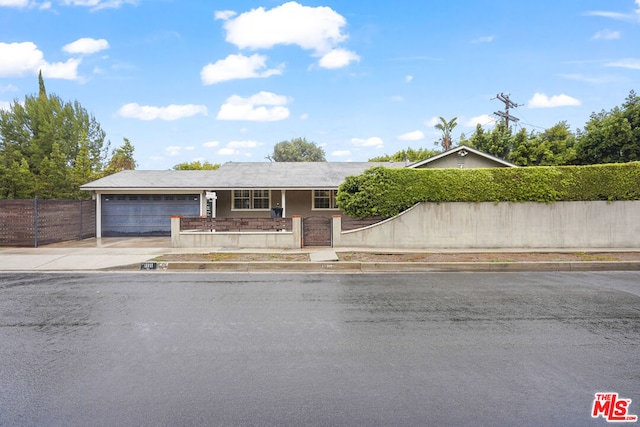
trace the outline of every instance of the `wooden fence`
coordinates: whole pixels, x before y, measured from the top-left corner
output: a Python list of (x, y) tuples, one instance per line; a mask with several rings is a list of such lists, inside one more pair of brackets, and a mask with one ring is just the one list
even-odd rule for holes
[(95, 237), (96, 207), (95, 201), (63, 200), (0, 200), (0, 246), (36, 246), (71, 240), (78, 240)]

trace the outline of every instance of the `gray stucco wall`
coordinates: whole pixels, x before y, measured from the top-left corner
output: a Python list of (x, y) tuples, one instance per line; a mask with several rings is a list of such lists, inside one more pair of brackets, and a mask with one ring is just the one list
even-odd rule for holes
[(467, 169), (478, 168), (486, 168), (505, 167), (504, 165), (483, 157), (479, 156), (469, 151), (466, 156), (463, 157), (456, 154), (449, 155), (425, 164), (421, 168), (463, 168)]
[[(286, 190), (286, 209), (285, 216), (290, 217), (297, 215), (303, 217), (318, 216), (331, 217), (342, 213), (338, 210), (312, 210), (312, 190)], [(231, 210), (232, 201), (231, 190), (221, 190), (216, 191), (217, 199), (217, 205), (216, 216), (222, 218), (236, 217), (237, 218), (268, 218), (271, 212), (267, 210)], [(283, 193), (279, 190), (271, 190), (271, 207), (276, 207), (276, 203), (281, 203)]]
[(521, 203), (421, 203), (393, 218), (363, 229), (341, 232), (341, 218), (334, 218), (333, 231), (334, 247), (391, 248), (613, 248), (640, 248), (640, 201), (620, 202), (591, 202)]

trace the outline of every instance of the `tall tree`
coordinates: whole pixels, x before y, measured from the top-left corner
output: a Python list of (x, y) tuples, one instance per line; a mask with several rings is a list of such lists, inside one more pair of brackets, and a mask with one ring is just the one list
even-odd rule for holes
[[(539, 134), (535, 134), (527, 135), (523, 128), (514, 138), (513, 144), (514, 148), (509, 155), (508, 159), (515, 164), (523, 166), (538, 166), (561, 165), (571, 164), (575, 158), (575, 136), (571, 131), (567, 122), (563, 121)], [(519, 135), (524, 131), (525, 132), (520, 138)]]
[[(8, 109), (0, 110), (0, 162), (5, 170), (13, 170), (17, 165), (24, 172), (23, 167), (28, 167), (30, 177), (27, 181), (32, 183), (33, 187), (27, 195), (16, 196), (15, 188), (20, 187), (7, 182), (7, 178), (1, 180), (0, 198), (44, 196), (37, 193), (44, 188), (41, 184), (48, 181), (47, 171), (52, 171), (51, 164), (54, 160), (65, 167), (73, 167), (81, 153), (87, 157), (81, 161), (89, 163), (92, 173), (102, 171), (105, 151), (105, 133), (101, 128), (95, 117), (86, 111), (79, 102), (64, 102), (59, 96), (47, 94), (44, 82), (40, 73), (39, 78), (39, 90), (37, 95), (26, 96), (24, 102), (14, 101)], [(69, 192), (63, 189), (47, 193), (48, 198), (68, 197)], [(57, 151), (52, 158), (55, 145)], [(84, 197), (90, 197), (85, 191)], [(71, 180), (70, 173), (66, 178)]]
[(444, 151), (449, 150), (452, 146), (452, 140), (451, 133), (457, 125), (457, 117), (452, 119), (448, 121), (442, 117), (439, 117), (440, 123), (436, 124), (434, 127), (442, 132), (442, 137), (439, 143), (442, 147)]
[(129, 139), (123, 138), (124, 142), (122, 146), (113, 150), (112, 156), (105, 169), (105, 174), (107, 175), (119, 172), (125, 170), (135, 170), (137, 164), (134, 158), (134, 148)]
[(273, 153), (267, 157), (268, 160), (278, 162), (326, 162), (324, 150), (313, 142), (309, 142), (304, 138), (296, 138), (289, 141), (282, 141), (275, 145)]
[(578, 140), (576, 144), (576, 162), (580, 164), (613, 163), (636, 161), (640, 160), (640, 97), (632, 90), (621, 107), (614, 107), (611, 111), (592, 114), (583, 131), (578, 133)]
[(390, 155), (386, 154), (382, 156), (375, 157), (368, 160), (370, 162), (403, 162), (408, 161), (413, 163), (421, 161), (427, 159), (436, 155), (441, 152), (438, 150), (430, 150), (425, 148), (421, 148), (415, 149), (409, 147), (409, 148), (401, 150), (395, 153)]
[(491, 132), (487, 132), (478, 124), (474, 133), (469, 139), (462, 137), (460, 143), (466, 145), (468, 145), (484, 152), (506, 160), (514, 145), (514, 140), (510, 130), (506, 126), (505, 121), (500, 121)]
[(191, 162), (185, 162), (178, 164), (173, 167), (173, 170), (215, 170), (219, 168), (221, 164), (213, 164), (207, 161), (202, 162), (198, 161)]

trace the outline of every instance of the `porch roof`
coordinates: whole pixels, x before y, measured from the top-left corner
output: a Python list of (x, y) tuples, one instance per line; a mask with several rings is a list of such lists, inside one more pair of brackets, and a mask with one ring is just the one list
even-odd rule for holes
[(223, 164), (218, 170), (184, 171), (168, 170), (162, 171), (140, 170), (126, 170), (80, 186), (82, 190), (97, 191), (145, 191), (160, 190), (173, 191), (180, 190), (191, 191), (198, 190), (235, 189), (336, 189), (348, 176), (357, 175), (374, 166), (404, 167), (404, 163), (368, 162), (231, 162)]

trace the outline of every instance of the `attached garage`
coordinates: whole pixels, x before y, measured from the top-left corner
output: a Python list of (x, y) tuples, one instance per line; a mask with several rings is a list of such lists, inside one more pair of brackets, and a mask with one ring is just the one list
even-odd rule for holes
[(133, 237), (148, 236), (171, 236), (171, 216), (177, 216), (196, 217), (200, 215), (200, 194), (101, 194), (101, 218), (102, 236), (109, 237), (129, 236)]

